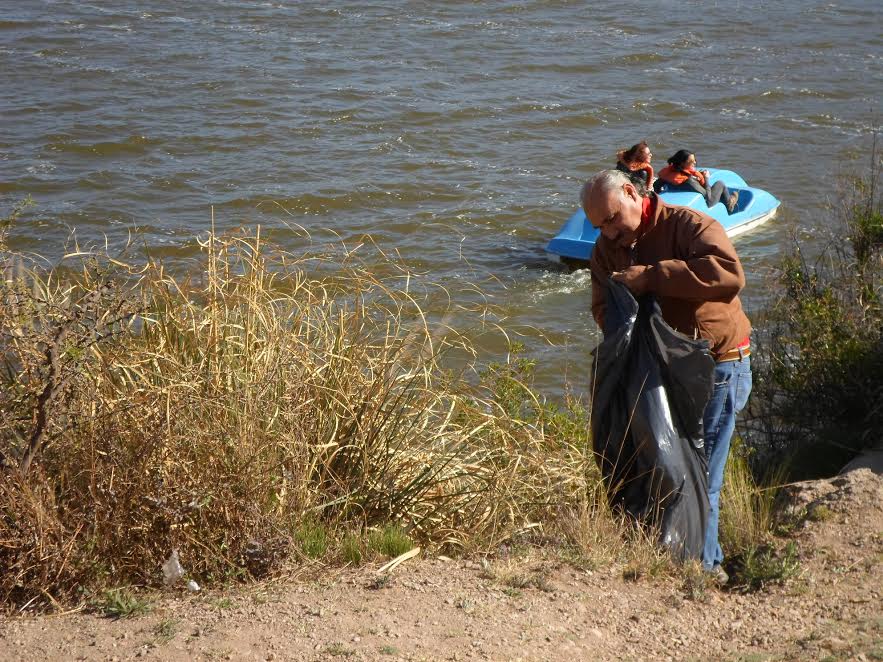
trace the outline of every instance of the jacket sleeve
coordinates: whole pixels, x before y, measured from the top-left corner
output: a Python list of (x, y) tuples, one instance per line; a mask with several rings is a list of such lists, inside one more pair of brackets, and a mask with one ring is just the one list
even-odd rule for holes
[(591, 303), (592, 315), (603, 334), (606, 309), (607, 287), (607, 282), (611, 271), (605, 266), (603, 256), (598, 244), (597, 243), (590, 259), (591, 285), (592, 299)]
[(730, 301), (745, 287), (745, 278), (742, 266), (734, 247), (720, 223), (709, 217), (692, 215), (668, 221), (678, 223), (676, 239), (679, 255), (684, 258), (662, 260), (649, 269), (649, 290), (666, 297), (709, 301)]

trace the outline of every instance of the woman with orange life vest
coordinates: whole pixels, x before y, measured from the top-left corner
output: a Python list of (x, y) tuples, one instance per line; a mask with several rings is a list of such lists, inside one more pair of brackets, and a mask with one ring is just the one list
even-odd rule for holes
[(660, 171), (654, 190), (658, 193), (663, 189), (671, 191), (694, 191), (704, 195), (709, 209), (718, 202), (722, 202), (726, 207), (729, 214), (735, 213), (738, 200), (738, 191), (731, 194), (723, 182), (717, 182), (709, 187), (708, 182), (709, 174), (707, 170), (696, 170), (696, 159), (694, 153), (681, 149), (668, 159), (668, 165)]
[(654, 179), (654, 171), (650, 163), (652, 158), (652, 154), (649, 147), (645, 141), (641, 141), (630, 148), (621, 150), (617, 154), (617, 160), (616, 169), (627, 174), (636, 183), (642, 184), (649, 191)]

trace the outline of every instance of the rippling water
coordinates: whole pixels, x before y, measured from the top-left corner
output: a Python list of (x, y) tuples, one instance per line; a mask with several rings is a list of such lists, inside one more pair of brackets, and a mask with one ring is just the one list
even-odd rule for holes
[[(701, 165), (728, 167), (783, 200), (778, 220), (736, 241), (749, 275), (748, 309), (762, 306), (764, 278), (786, 236), (786, 222), (802, 222), (810, 234), (824, 229), (827, 189), (815, 184), (836, 179), (843, 161), (867, 151), (883, 88), (883, 42), (880, 2), (620, 2), (607, 11), (568, 1), (289, 3), (222, 0), (202, 3), (120, 0), (114, 3), (23, 0), (3, 3), (0, 24), (0, 213), (28, 193), (37, 201), (21, 225), (16, 247), (57, 258), (71, 229), (81, 242), (121, 244), (135, 227), (154, 251), (175, 263), (196, 253), (195, 235), (209, 228), (212, 205), (219, 228), (259, 223), (293, 251), (307, 245), (303, 235), (284, 224), (298, 224), (320, 242), (337, 235), (352, 241), (365, 234), (465, 300), (471, 283), (478, 281), (509, 327), (522, 330), (541, 359), (540, 384), (559, 391), (565, 375), (580, 385), (597, 334), (588, 312), (588, 276), (562, 272), (546, 260), (542, 247), (576, 206), (580, 181), (600, 168), (612, 165), (614, 151), (646, 137), (661, 168), (667, 155), (682, 147), (696, 151)], [(486, 342), (499, 352), (499, 339)]]

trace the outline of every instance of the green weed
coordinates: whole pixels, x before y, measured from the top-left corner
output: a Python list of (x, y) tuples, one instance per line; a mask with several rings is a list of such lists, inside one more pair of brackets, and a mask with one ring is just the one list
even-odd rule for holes
[(149, 613), (152, 607), (149, 601), (138, 596), (130, 590), (125, 588), (106, 589), (95, 604), (98, 611), (105, 617), (115, 619), (136, 617)]
[(172, 640), (177, 633), (180, 620), (168, 618), (159, 622), (153, 629), (153, 633), (155, 637), (155, 643), (159, 645), (164, 644)]
[(834, 517), (834, 511), (829, 507), (823, 504), (820, 504), (810, 509), (807, 516), (808, 519), (815, 522), (823, 522), (828, 521)]
[(682, 582), (681, 591), (686, 599), (698, 602), (706, 602), (709, 590), (713, 588), (713, 580), (710, 573), (704, 571), (700, 563), (696, 562), (687, 562), (682, 566), (681, 571)]
[(387, 525), (381, 529), (370, 532), (368, 539), (368, 547), (370, 550), (389, 557), (396, 557), (412, 549), (414, 545), (407, 533), (401, 527), (394, 525)]
[(324, 651), (327, 654), (336, 657), (349, 657), (355, 654), (356, 650), (348, 648), (343, 643), (336, 642), (326, 647)]
[(367, 583), (366, 588), (373, 590), (379, 590), (391, 587), (393, 582), (392, 575), (385, 573), (374, 575), (374, 578)]
[(789, 541), (780, 549), (767, 545), (749, 549), (736, 559), (731, 577), (730, 584), (746, 591), (757, 591), (772, 583), (780, 584), (797, 575), (800, 569), (797, 547), (793, 541)]
[(352, 534), (348, 534), (341, 540), (339, 549), (341, 558), (345, 563), (356, 566), (361, 564), (363, 558), (362, 541), (360, 537)]
[(213, 602), (213, 606), (220, 610), (230, 609), (234, 604), (232, 599), (228, 597), (222, 597), (224, 598), (219, 598)]
[(300, 549), (309, 559), (319, 559), (325, 556), (329, 547), (329, 537), (326, 527), (321, 523), (310, 521), (305, 521), (295, 530), (295, 538)]

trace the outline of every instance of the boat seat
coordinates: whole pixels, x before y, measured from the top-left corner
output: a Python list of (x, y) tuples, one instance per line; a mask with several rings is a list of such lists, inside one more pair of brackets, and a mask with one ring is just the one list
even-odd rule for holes
[[(707, 208), (704, 196), (694, 192), (676, 191), (674, 192), (664, 192), (663, 198), (668, 204), (686, 206), (701, 210)], [(752, 202), (754, 196), (752, 192), (748, 190), (739, 188), (730, 188), (731, 193), (736, 192), (740, 193), (736, 208), (737, 212), (746, 210)]]

